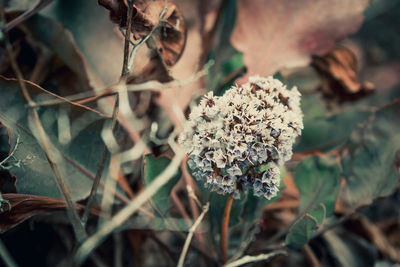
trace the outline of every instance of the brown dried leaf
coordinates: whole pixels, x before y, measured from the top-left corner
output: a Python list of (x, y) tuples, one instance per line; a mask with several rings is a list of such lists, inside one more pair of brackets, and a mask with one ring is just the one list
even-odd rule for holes
[(125, 27), (126, 26), (127, 16), (127, 8), (123, 0), (98, 0), (98, 4), (109, 10), (110, 18), (111, 21), (117, 24), (121, 27)]
[[(190, 1), (184, 0), (171, 0), (170, 2), (174, 4), (184, 11), (185, 21), (187, 28), (187, 35), (185, 47), (182, 54), (176, 64), (169, 69), (169, 74), (163, 66), (157, 55), (153, 52), (153, 56), (148, 61), (148, 55), (140, 53), (145, 49), (142, 47), (136, 56), (133, 71), (128, 79), (128, 83), (138, 83), (150, 80), (157, 80), (161, 82), (166, 82), (172, 79), (183, 81), (190, 78), (198, 71), (203, 68), (204, 63), (202, 59), (205, 38), (204, 37), (211, 29), (215, 21), (215, 16), (217, 8), (221, 5), (222, 0), (194, 0)], [(177, 107), (182, 111), (186, 109), (193, 97), (202, 94), (204, 85), (200, 79), (190, 84), (182, 87), (176, 87), (163, 90), (157, 94), (153, 94), (153, 99), (160, 108), (164, 109), (174, 124), (179, 125), (180, 121), (177, 117), (173, 107)], [(170, 127), (168, 118), (162, 117), (158, 121), (169, 125), (158, 128), (168, 129), (163, 132), (169, 132)], [(164, 1), (156, 1), (163, 4), (164, 7)], [(164, 133), (160, 133), (160, 136), (164, 136)], [(165, 60), (165, 56), (161, 57)], [(147, 1), (142, 2), (147, 4)]]
[[(184, 51), (180, 59), (170, 70), (170, 74), (174, 79), (182, 81), (189, 79), (197, 72), (202, 69), (204, 64), (202, 56), (204, 48), (205, 35), (213, 28), (205, 24), (213, 25), (215, 19), (214, 15), (217, 7), (221, 4), (221, 0), (207, 0), (206, 4), (204, 0), (194, 0), (190, 1), (184, 0), (173, 0), (173, 2), (183, 10), (187, 24), (187, 39)], [(161, 91), (158, 96), (155, 96), (155, 103), (165, 111), (175, 126), (180, 126), (180, 120), (177, 116), (175, 110), (176, 106), (180, 110), (184, 111), (194, 96), (197, 96), (203, 93), (204, 84), (201, 78), (188, 85), (166, 89)], [(167, 136), (168, 130), (162, 131), (161, 128), (166, 129), (172, 129), (168, 126), (160, 127), (159, 132), (160, 136)], [(160, 118), (158, 123), (168, 124), (164, 118)]]
[(43, 213), (54, 211), (65, 210), (66, 206), (65, 201), (57, 199), (40, 196), (20, 194), (3, 194), (3, 199), (9, 201), (11, 206), (10, 210), (8, 205), (3, 205), (3, 210), (0, 214), (0, 232), (3, 233), (11, 228), (12, 228), (33, 216)]
[(285, 67), (295, 67), (307, 65), (310, 61), (309, 54), (320, 55), (329, 51), (337, 40), (344, 39), (348, 34), (353, 33), (359, 28), (363, 20), (363, 12), (368, 5), (369, 0), (357, 0), (351, 1), (343, 0), (319, 1), (309, 0), (239, 0), (237, 23), (231, 38), (232, 45), (238, 50), (244, 53), (243, 60), (248, 69), (248, 75), (258, 74), (265, 76), (270, 75)]
[[(186, 40), (186, 24), (182, 13), (180, 10), (174, 3), (168, 2), (166, 7), (167, 9), (161, 20), (159, 18), (165, 7), (165, 1), (155, 1), (151, 2), (143, 1), (135, 1), (133, 5), (134, 10), (132, 20), (132, 32), (134, 36), (134, 39), (142, 39), (149, 35), (152, 30), (156, 28), (152, 36), (155, 38), (149, 38), (147, 44), (150, 48), (159, 52), (163, 60), (168, 67), (173, 66), (179, 59), (184, 49)], [(98, 0), (98, 3), (110, 11), (110, 19), (121, 27), (125, 27), (127, 20), (127, 7), (123, 0)]]
[(355, 100), (364, 96), (374, 91), (374, 86), (369, 82), (360, 83), (357, 76), (357, 65), (356, 58), (352, 51), (343, 46), (339, 46), (323, 56), (313, 56), (311, 65), (314, 67), (319, 74), (322, 80), (322, 84), (321, 86), (325, 96), (336, 97), (343, 101), (348, 100)]
[(151, 47), (158, 50), (167, 66), (174, 66), (181, 56), (185, 47), (187, 32), (185, 20), (181, 11), (174, 3), (168, 2), (167, 6), (167, 10), (160, 22), (159, 19), (159, 15), (165, 7), (164, 1), (155, 1), (146, 10), (156, 22), (152, 28), (159, 24), (158, 31), (152, 36), (155, 36), (155, 44), (152, 44)]
[[(34, 195), (20, 194), (15, 194), (12, 193), (8, 194), (2, 194), (3, 199), (9, 201), (11, 206), (11, 210), (7, 204), (3, 205), (3, 210), (0, 214), (0, 233), (3, 233), (8, 230), (12, 228), (33, 216), (48, 212), (59, 211), (65, 210), (67, 206), (65, 201), (53, 198), (46, 197)], [(76, 208), (79, 210), (83, 210), (84, 206), (76, 203)], [(99, 211), (95, 210), (90, 211), (94, 214), (99, 215)]]
[[(221, 0), (194, 0), (190, 1), (184, 0), (173, 0), (173, 2), (185, 11), (185, 18), (187, 22), (187, 40), (186, 47), (179, 61), (171, 70), (172, 77), (182, 81), (187, 79), (194, 75), (196, 72), (202, 69), (204, 62), (202, 62), (202, 55), (205, 44), (204, 45), (205, 37), (211, 29), (205, 24), (211, 24), (215, 23), (215, 18), (211, 15), (215, 12), (217, 7), (221, 4)], [(173, 110), (172, 106), (177, 106), (180, 110), (185, 110), (193, 97), (202, 93), (203, 82), (200, 79), (186, 86), (167, 89), (160, 92), (160, 96), (157, 100), (157, 104), (166, 110), (169, 116), (173, 120), (175, 125), (179, 125), (179, 121), (176, 117), (176, 113)]]

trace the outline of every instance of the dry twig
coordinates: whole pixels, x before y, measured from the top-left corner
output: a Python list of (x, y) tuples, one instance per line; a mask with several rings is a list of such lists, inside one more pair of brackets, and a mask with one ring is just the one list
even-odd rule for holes
[(266, 254), (260, 254), (256, 256), (250, 256), (248, 255), (241, 258), (233, 262), (227, 263), (229, 264), (224, 265), (224, 267), (235, 267), (250, 263), (262, 261), (266, 261), (270, 259), (275, 256), (283, 254), (285, 255), (288, 253), (284, 250), (280, 250), (278, 251), (273, 252)]
[(182, 267), (184, 263), (185, 258), (194, 233), (196, 229), (200, 224), (202, 220), (207, 212), (209, 208), (209, 202), (203, 207), (203, 211), (202, 212), (190, 229), (186, 240), (181, 253), (177, 267)]

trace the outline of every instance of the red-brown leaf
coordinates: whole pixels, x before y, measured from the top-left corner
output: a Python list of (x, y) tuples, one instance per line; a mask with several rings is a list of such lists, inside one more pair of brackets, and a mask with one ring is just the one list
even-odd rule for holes
[[(11, 207), (11, 211), (8, 206), (9, 205), (3, 203), (2, 207), (4, 212), (0, 212), (0, 234), (12, 228), (33, 216), (44, 213), (55, 211), (60, 211), (66, 209), (66, 202), (62, 200), (40, 196), (35, 195), (17, 194), (3, 194), (2, 196), (4, 200), (9, 200)], [(83, 210), (84, 206), (76, 204), (77, 210)]]
[(363, 12), (368, 5), (369, 0), (332, 0), (328, 1), (324, 0), (239, 0), (237, 23), (231, 38), (232, 45), (244, 54), (243, 59), (248, 69), (248, 75), (258, 74), (264, 76), (270, 75), (283, 68), (303, 66), (309, 63), (311, 54), (321, 55), (334, 47), (335, 41), (343, 39), (349, 34), (357, 31), (363, 20)]
[[(186, 40), (186, 24), (182, 13), (175, 3), (167, 2), (167, 10), (160, 21), (159, 17), (165, 6), (165, 1), (140, 1), (136, 0), (133, 5), (132, 30), (135, 39), (142, 39), (149, 35), (152, 30), (156, 28), (157, 30), (153, 32), (153, 38), (148, 39), (147, 43), (153, 50), (158, 50), (162, 58), (167, 66), (173, 66), (179, 59), (184, 49)], [(121, 27), (125, 27), (127, 20), (127, 7), (123, 0), (98, 0), (98, 3), (110, 11), (110, 19)]]

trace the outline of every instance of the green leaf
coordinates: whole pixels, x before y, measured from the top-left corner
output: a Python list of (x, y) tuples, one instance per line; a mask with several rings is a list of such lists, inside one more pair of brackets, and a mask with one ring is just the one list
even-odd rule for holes
[(338, 165), (335, 161), (333, 157), (319, 157), (315, 156), (303, 160), (298, 166), (294, 174), (294, 179), (300, 195), (299, 213), (307, 212), (305, 216), (291, 227), (284, 243), (291, 249), (298, 249), (304, 246), (318, 227), (323, 224), (325, 217), (330, 216), (333, 212), (334, 207), (340, 186), (340, 170)]
[(301, 220), (296, 223), (290, 228), (289, 232), (286, 237), (285, 241), (285, 245), (290, 248), (293, 249), (299, 249), (303, 247), (308, 241), (312, 236), (315, 231), (316, 231), (318, 227), (318, 223), (316, 219), (310, 215), (306, 214)]
[(313, 206), (315, 207), (311, 208), (308, 214), (314, 218), (317, 222), (318, 226), (322, 225), (326, 217), (326, 208), (324, 204), (322, 203), (321, 203), (317, 206)]
[(209, 53), (208, 57), (214, 60), (215, 62), (208, 74), (208, 88), (214, 91), (214, 95), (221, 95), (232, 86), (237, 77), (230, 77), (229, 81), (225, 80), (227, 77), (244, 66), (241, 53), (234, 49), (230, 41), (230, 37), (235, 25), (235, 21), (237, 10), (237, 0), (227, 1), (220, 15), (220, 21), (216, 35), (217, 40), (214, 50)]
[[(315, 156), (303, 160), (298, 166), (294, 174), (294, 178), (296, 185), (299, 190), (300, 198), (299, 209), (300, 213), (305, 211), (308, 207), (312, 208), (321, 204), (325, 207), (325, 212), (328, 217), (332, 214), (340, 186), (340, 170), (338, 165), (333, 157), (319, 157)], [(313, 216), (313, 211), (309, 213)]]
[(294, 150), (295, 152), (317, 149), (321, 151), (326, 151), (334, 148), (346, 142), (347, 138), (351, 133), (351, 132), (357, 128), (358, 124), (366, 120), (373, 112), (368, 111), (354, 110), (350, 110), (333, 116), (327, 117), (323, 116), (321, 117), (307, 116), (306, 114), (304, 121), (304, 129), (298, 143), (295, 145)]
[(244, 65), (242, 57), (243, 57), (242, 53), (237, 53), (232, 56), (225, 62), (224, 63), (222, 67), (223, 67), (223, 74), (226, 75), (227, 75), (243, 67)]
[(398, 182), (399, 174), (393, 165), (396, 153), (400, 148), (400, 123), (399, 119), (400, 109), (400, 103), (398, 101), (393, 104), (387, 106), (379, 110), (371, 120), (356, 132), (352, 136), (348, 146), (349, 152), (342, 157), (343, 172), (346, 182), (343, 195), (346, 201), (355, 208), (362, 205), (370, 204), (375, 198), (389, 195), (393, 190)]
[[(88, 196), (92, 185), (94, 174), (97, 170), (101, 153), (104, 145), (99, 134), (105, 119), (94, 113), (81, 108), (67, 104), (62, 106), (44, 107), (38, 108), (41, 122), (53, 146), (50, 147), (50, 153), (55, 161), (68, 188), (73, 200), (80, 200)], [(56, 185), (53, 172), (42, 148), (37, 139), (36, 127), (34, 124), (25, 101), (20, 92), (20, 88), (15, 80), (10, 80), (0, 77), (0, 122), (6, 126), (9, 134), (11, 148), (14, 152), (13, 156), (5, 163), (10, 172), (18, 178), (16, 186), (19, 193), (45, 196), (55, 198), (63, 199)], [(43, 92), (38, 86), (31, 83), (25, 83), (31, 96), (35, 98), (43, 96)]]
[[(168, 217), (169, 213), (169, 206), (168, 202), (169, 196), (173, 188), (179, 180), (182, 175), (180, 168), (177, 173), (163, 186), (160, 189), (156, 194), (151, 197), (150, 201), (155, 209), (155, 213), (156, 217), (161, 218)], [(164, 171), (171, 162), (170, 158), (163, 156), (157, 158), (152, 155), (146, 155), (144, 161), (143, 172), (143, 179), (146, 186), (152, 183), (156, 177)], [(156, 224), (161, 222), (159, 220)]]
[(24, 23), (24, 27), (29, 30), (33, 37), (41, 42), (52, 51), (73, 71), (77, 78), (75, 82), (79, 82), (82, 91), (86, 91), (93, 90), (94, 84), (90, 84), (94, 79), (93, 74), (81, 52), (79, 50), (71, 33), (67, 30), (58, 22), (52, 19), (36, 14)]
[(116, 28), (109, 18), (109, 15), (106, 9), (97, 4), (97, 1), (63, 0), (65, 1), (56, 1), (41, 12), (43, 14), (59, 22), (64, 27), (70, 31), (76, 43), (79, 50), (85, 58), (89, 66), (102, 81), (106, 86), (116, 82), (119, 80), (123, 58), (123, 41), (122, 36), (115, 30)]
[[(209, 83), (209, 87), (213, 89), (215, 94), (220, 96), (224, 94), (226, 90), (227, 90), (233, 86), (235, 81), (238, 77), (238, 75), (232, 75), (234, 72), (239, 70), (244, 67), (242, 59), (242, 54), (234, 51), (231, 51), (233, 55), (228, 58), (222, 65), (223, 66), (218, 66), (214, 67), (215, 71), (211, 71), (208, 78), (210, 79)], [(227, 76), (230, 80), (225, 80)]]

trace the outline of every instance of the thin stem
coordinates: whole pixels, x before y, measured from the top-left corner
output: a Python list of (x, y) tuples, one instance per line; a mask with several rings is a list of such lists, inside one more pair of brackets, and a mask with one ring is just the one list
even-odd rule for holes
[(264, 244), (269, 245), (277, 241), (288, 232), (293, 225), (294, 225), (303, 218), (306, 214), (313, 206), (315, 202), (319, 197), (321, 192), (321, 188), (325, 185), (322, 182), (315, 190), (315, 192), (317, 192), (309, 202), (303, 211), (299, 211), (299, 213), (294, 220), (291, 221), (291, 223), (275, 234), (268, 240)]
[(183, 217), (185, 219), (188, 226), (189, 228), (192, 222), (189, 216), (186, 211), (184, 206), (180, 200), (176, 193), (176, 186), (171, 192), (171, 197), (173, 201), (177, 207), (179, 211)]
[(316, 267), (322, 267), (322, 266), (315, 254), (311, 248), (307, 243), (303, 248), (304, 253), (305, 251), (306, 256), (311, 264), (311, 266)]
[(227, 262), (228, 258), (228, 237), (229, 221), (230, 215), (233, 199), (233, 193), (231, 193), (228, 197), (226, 205), (224, 212), (224, 215), (222, 224), (221, 243), (222, 249), (223, 263)]
[[(194, 187), (194, 182), (192, 178), (187, 169), (186, 165), (186, 161), (183, 161), (181, 165), (181, 167), (185, 181), (186, 185), (193, 187)], [(196, 220), (199, 216), (199, 212), (197, 208), (195, 200), (189, 196), (188, 195), (190, 205), (194, 220)], [(196, 233), (195, 236), (201, 246), (205, 245), (204, 244), (203, 237), (201, 233)]]
[[(104, 145), (102, 153), (100, 160), (99, 166), (97, 170), (89, 196), (86, 207), (81, 220), (84, 225), (85, 225), (89, 216), (90, 212), (95, 200), (95, 196), (97, 192), (98, 186), (100, 185), (100, 181), (104, 170), (108, 152), (106, 145)], [(113, 108), (112, 120), (111, 131), (113, 131), (115, 127), (116, 123), (116, 120), (118, 112), (118, 95)]]
[(349, 219), (357, 213), (358, 212), (350, 212), (349, 214), (345, 215), (337, 220), (337, 221), (327, 226), (314, 234), (311, 238), (312, 239), (313, 239), (321, 235), (335, 227), (341, 224)]
[(185, 258), (189, 248), (194, 233), (196, 229), (200, 224), (200, 223), (204, 217), (207, 212), (209, 208), (209, 202), (203, 207), (203, 211), (202, 212), (190, 229), (186, 240), (185, 241), (184, 246), (181, 253), (177, 267), (182, 267), (184, 263)]
[(195, 194), (191, 185), (187, 185), (188, 196), (191, 198), (195, 200), (196, 204), (199, 206), (197, 207), (202, 207), (202, 205), (200, 201), (196, 195)]
[(165, 0), (164, 5), (164, 7), (159, 16), (159, 23), (151, 30), (149, 34), (139, 41), (133, 48), (131, 52), (131, 53), (128, 65), (128, 71), (130, 71), (133, 65), (136, 54), (138, 50), (153, 34), (158, 28), (160, 22), (168, 9), (168, 0)]
[[(20, 24), (28, 19), (37, 13), (38, 13), (44, 8), (48, 5), (54, 1), (52, 0), (41, 0), (34, 8), (25, 12), (16, 18), (5, 25), (4, 32), (8, 32), (9, 31)], [(2, 1), (4, 0), (0, 0)]]
[[(209, 60), (202, 70), (197, 72), (187, 79), (182, 81), (176, 80), (170, 81), (172, 82), (163, 83), (153, 80), (138, 84), (131, 84), (127, 85), (127, 92), (152, 91), (161, 91), (173, 87), (183, 87), (190, 84), (207, 75), (209, 70), (214, 63), (214, 60)], [(118, 94), (120, 83), (116, 83), (109, 87), (99, 90), (95, 92), (91, 91), (82, 92), (74, 95), (67, 96), (62, 99), (58, 99), (48, 100), (36, 103), (35, 102), (35, 106), (46, 106), (57, 105), (66, 101), (64, 99), (68, 99), (70, 102), (75, 101), (80, 104), (91, 102), (107, 97)]]
[(154, 181), (143, 191), (133, 200), (113, 217), (111, 221), (106, 222), (103, 227), (85, 241), (80, 247), (77, 251), (74, 258), (77, 264), (81, 264), (93, 250), (97, 247), (104, 241), (106, 237), (116, 229), (123, 223), (133, 214), (146, 202), (165, 184), (171, 179), (178, 169), (181, 162), (185, 155), (183, 151), (178, 151), (173, 159), (166, 169), (154, 179)]
[(133, 2), (132, 0), (128, 0), (127, 2), (128, 6), (127, 17), (127, 24), (125, 36), (124, 49), (124, 53), (123, 66), (122, 70), (121, 79), (123, 79), (129, 74), (130, 70), (128, 67), (129, 59), (130, 39), (132, 25), (133, 7)]
[[(86, 208), (82, 217), (82, 222), (85, 224), (87, 220), (90, 213), (90, 210), (94, 203), (94, 197), (97, 191), (104, 170), (107, 157), (108, 153), (107, 147), (108, 146), (104, 145), (102, 154), (100, 160), (99, 166), (93, 184), (86, 207)], [(127, 21), (127, 25), (126, 30), (124, 35), (125, 39), (124, 44), (124, 54), (122, 71), (120, 79), (120, 82), (125, 82), (125, 77), (129, 74), (128, 65), (129, 57), (130, 37), (132, 25), (133, 7), (133, 2), (130, 0), (128, 2)], [(115, 127), (118, 115), (119, 109), (119, 94), (117, 94), (113, 109), (112, 119), (111, 132), (113, 132)]]

